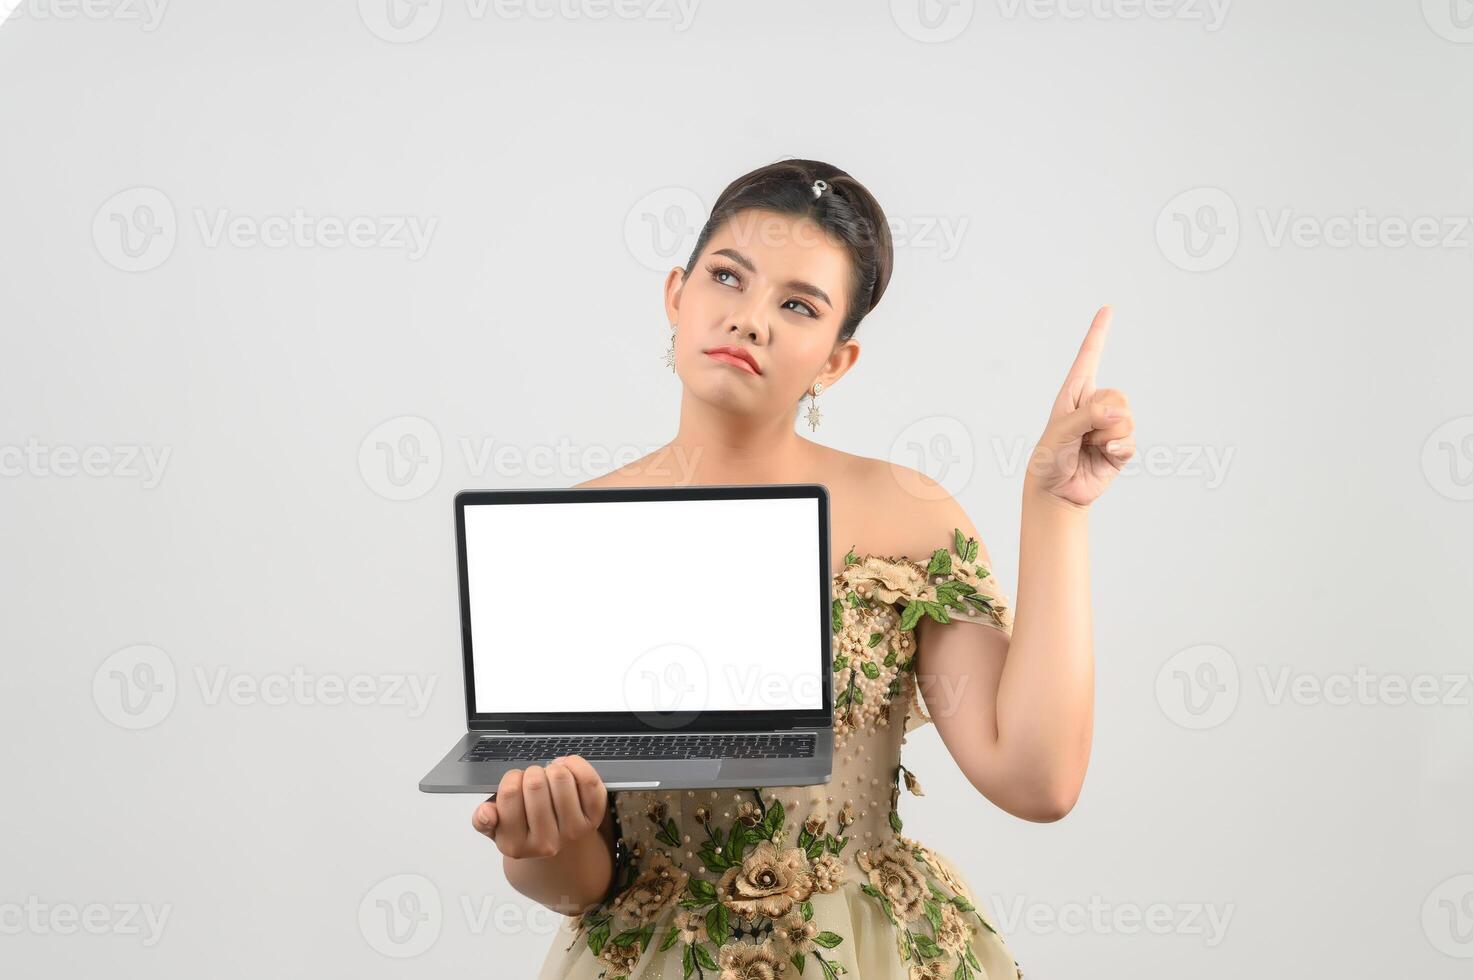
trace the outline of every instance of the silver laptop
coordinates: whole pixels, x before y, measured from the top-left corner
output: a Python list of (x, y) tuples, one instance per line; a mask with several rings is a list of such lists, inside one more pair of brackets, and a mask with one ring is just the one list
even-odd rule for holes
[(585, 756), (611, 790), (801, 785), (828, 782), (833, 769), (829, 493), (821, 483), (680, 487), (531, 489), (463, 491), (454, 498), (468, 732), (420, 782), (422, 792), (492, 792), (506, 771), (573, 754)]

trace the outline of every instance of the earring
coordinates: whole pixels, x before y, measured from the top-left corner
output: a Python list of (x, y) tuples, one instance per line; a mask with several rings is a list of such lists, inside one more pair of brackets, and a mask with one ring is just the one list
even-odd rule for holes
[(671, 328), (670, 345), (664, 356), (665, 364), (672, 372), (675, 372), (675, 330), (679, 324), (672, 324)]
[(816, 430), (820, 422), (821, 417), (820, 412), (816, 403), (816, 397), (820, 394), (823, 389), (823, 383), (819, 381), (814, 384), (813, 390), (810, 393), (810, 405), (806, 417), (812, 430)]

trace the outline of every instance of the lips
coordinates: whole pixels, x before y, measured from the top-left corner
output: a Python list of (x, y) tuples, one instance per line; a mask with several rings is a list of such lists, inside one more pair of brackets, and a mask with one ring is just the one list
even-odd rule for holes
[(705, 350), (706, 354), (714, 359), (728, 363), (757, 375), (761, 374), (754, 357), (744, 348), (729, 346), (720, 346)]

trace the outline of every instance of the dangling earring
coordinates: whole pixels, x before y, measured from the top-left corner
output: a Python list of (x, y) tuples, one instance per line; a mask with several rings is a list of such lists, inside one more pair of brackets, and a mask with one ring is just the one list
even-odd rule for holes
[(820, 412), (816, 404), (816, 397), (820, 394), (823, 389), (823, 383), (819, 381), (814, 384), (813, 389), (810, 393), (810, 405), (807, 413), (806, 418), (810, 425), (812, 430), (816, 430), (820, 422), (821, 417)]
[(675, 330), (679, 324), (672, 324), (671, 328), (670, 345), (664, 356), (666, 366), (674, 373), (675, 371)]

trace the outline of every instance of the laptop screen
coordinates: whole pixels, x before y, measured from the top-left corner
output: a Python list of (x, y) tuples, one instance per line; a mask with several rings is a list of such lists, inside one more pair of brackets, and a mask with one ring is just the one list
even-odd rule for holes
[(474, 685), (475, 713), (741, 711), (820, 709), (823, 703), (823, 620), (815, 592), (822, 558), (817, 498), (809, 496), (742, 499), (610, 500), (468, 504), (464, 509), (466, 571)]

